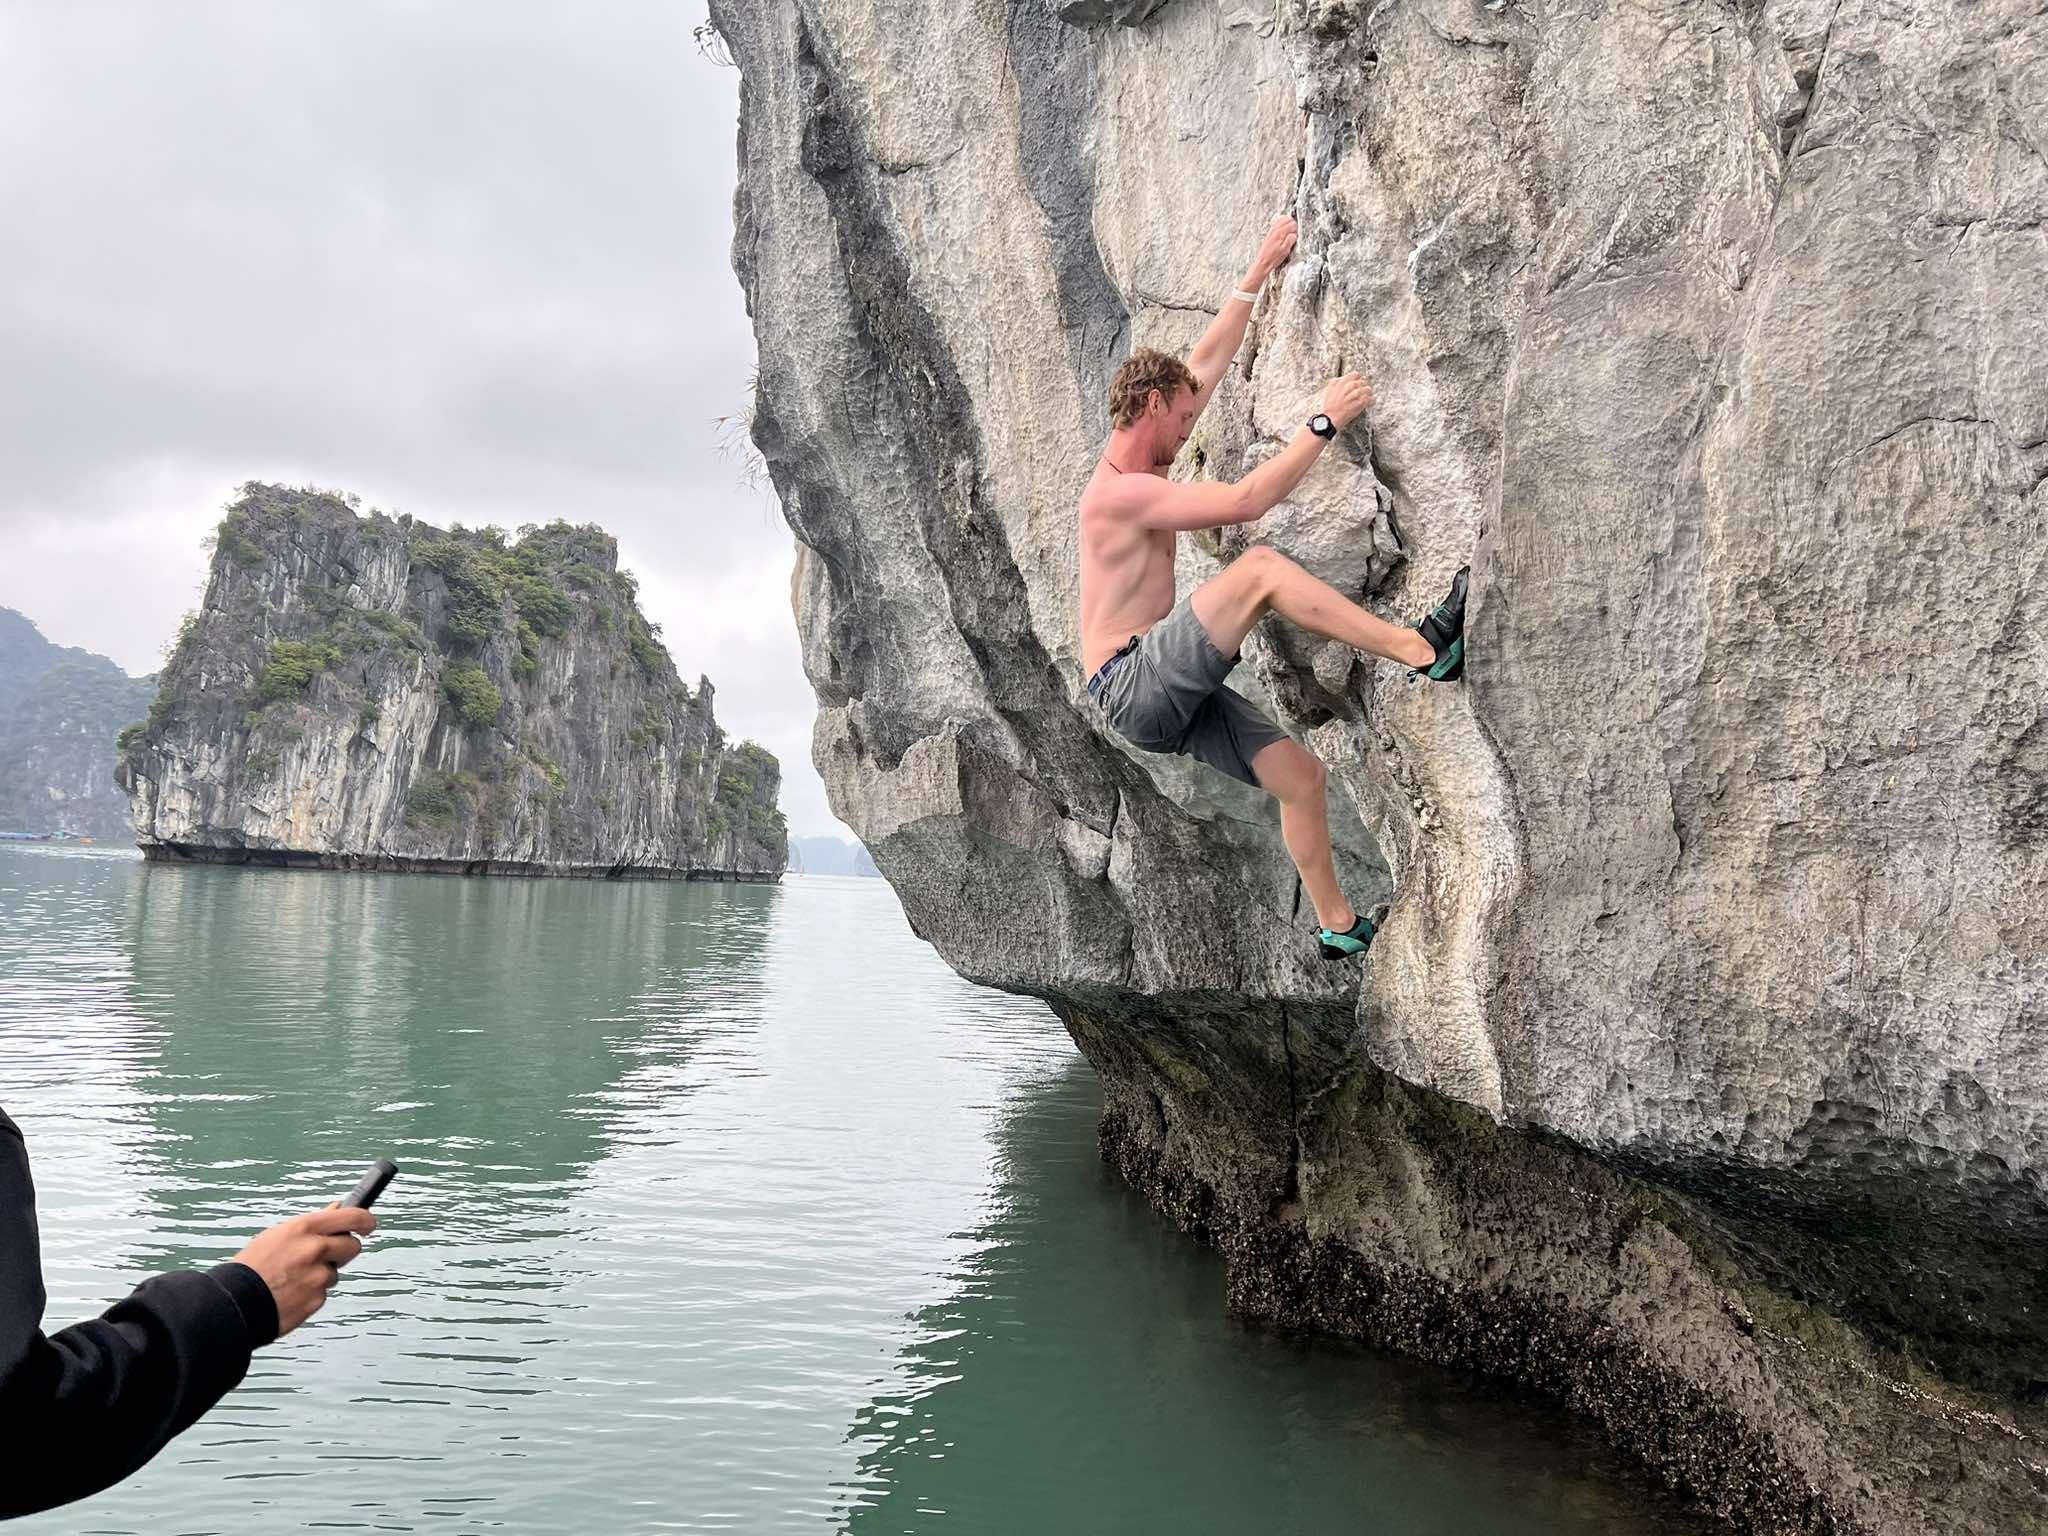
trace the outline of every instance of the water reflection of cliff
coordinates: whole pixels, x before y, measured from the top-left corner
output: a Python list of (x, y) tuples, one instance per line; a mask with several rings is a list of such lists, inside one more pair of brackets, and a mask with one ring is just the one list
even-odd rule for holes
[(995, 1128), (997, 1197), (949, 1299), (917, 1313), (918, 1337), (900, 1356), (899, 1389), (879, 1395), (856, 1416), (849, 1438), (866, 1446), (840, 1512), (847, 1532), (1162, 1530), (1213, 1532), (1370, 1529), (1400, 1536), (1492, 1530), (1598, 1536), (1703, 1530), (1547, 1407), (1502, 1400), (1459, 1379), (1327, 1342), (1254, 1335), (1224, 1320), (1221, 1260), (1174, 1231), (1102, 1170), (1092, 1133), (1101, 1098), (1090, 1070), (1080, 1062), (1024, 1091)]
[(387, 1200), (403, 1229), (444, 1242), (514, 1226), (562, 1203), (572, 1183), (607, 1149), (609, 1092), (649, 1052), (688, 1051), (690, 1017), (702, 996), (758, 985), (760, 919), (779, 894), (772, 888), (395, 878), (149, 866), (138, 871), (130, 905), (134, 1006), (159, 1032), (149, 1103), (163, 1157), (176, 1170), (159, 1191), (169, 1227), (202, 1245), (227, 1212), (267, 1198), (279, 1214), (336, 1196), (373, 1155), (391, 1154), (406, 1170)]

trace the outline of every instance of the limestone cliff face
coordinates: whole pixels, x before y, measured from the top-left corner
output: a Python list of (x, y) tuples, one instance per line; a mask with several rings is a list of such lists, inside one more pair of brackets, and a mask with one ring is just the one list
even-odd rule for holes
[(361, 514), (332, 494), (251, 484), (220, 526), (205, 602), (181, 636), (146, 724), (124, 735), (121, 781), (132, 797), (136, 834), (150, 857), (484, 873), (777, 879), (787, 863), (777, 763), (757, 745), (730, 746), (715, 721), (710, 681), (688, 689), (640, 612), (611, 538), (595, 527), (555, 523), (508, 542), (495, 531), (440, 530), (407, 518)]
[[(757, 435), (801, 546), (796, 590), (828, 787), (925, 934), (965, 974), (1049, 997), (1105, 1077), (1110, 1158), (1231, 1256), (1235, 1303), (1545, 1385), (1736, 1524), (1759, 1530), (2020, 1530), (2048, 1524), (2048, 774), (2048, 541), (2048, 18), (2034, 0), (1661, 0), (1565, 6), (1526, 0), (1135, 0), (1131, 3), (713, 0), (744, 81), (735, 252), (761, 345)], [(1106, 379), (1132, 344), (1191, 345), (1279, 211), (1300, 217), (1303, 237), (1176, 473), (1234, 480), (1297, 429), (1327, 377), (1362, 368), (1376, 405), (1262, 526), (1183, 542), (1183, 591), (1256, 538), (1409, 623), (1468, 560), (1474, 569), (1467, 685), (1432, 688), (1271, 622), (1247, 644), (1241, 678), (1330, 764), (1353, 901), (1391, 897), (1391, 919), (1364, 967), (1320, 967), (1269, 807), (1213, 774), (1121, 748), (1086, 705), (1077, 660), (1073, 506), (1106, 433)]]

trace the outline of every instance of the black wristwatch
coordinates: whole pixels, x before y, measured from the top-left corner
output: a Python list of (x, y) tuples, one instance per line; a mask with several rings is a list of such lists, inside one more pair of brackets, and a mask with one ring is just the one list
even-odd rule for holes
[(1337, 428), (1328, 414), (1318, 413), (1310, 419), (1307, 424), (1310, 431), (1319, 437), (1327, 440), (1336, 437)]

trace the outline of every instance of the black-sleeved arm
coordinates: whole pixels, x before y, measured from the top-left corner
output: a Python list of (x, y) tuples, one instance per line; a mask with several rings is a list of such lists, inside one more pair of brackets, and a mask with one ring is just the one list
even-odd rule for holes
[(0, 1520), (82, 1499), (130, 1475), (242, 1380), (253, 1350), (275, 1338), (279, 1321), (269, 1289), (258, 1275), (240, 1263), (152, 1277), (101, 1317), (46, 1336), (40, 1330), (45, 1301), (32, 1185), (25, 1149), (13, 1121), (0, 1111), (0, 1448)]

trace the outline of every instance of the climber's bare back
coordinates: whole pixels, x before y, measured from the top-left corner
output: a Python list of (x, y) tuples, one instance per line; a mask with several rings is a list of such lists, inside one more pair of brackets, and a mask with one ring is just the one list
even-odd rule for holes
[(1145, 491), (1157, 485), (1157, 474), (1140, 471), (1121, 475), (1105, 457), (1100, 459), (1079, 503), (1080, 621), (1084, 676), (1090, 676), (1133, 636), (1145, 633), (1172, 609), (1175, 591), (1174, 565), (1176, 533), (1171, 529), (1147, 528), (1139, 519)]

